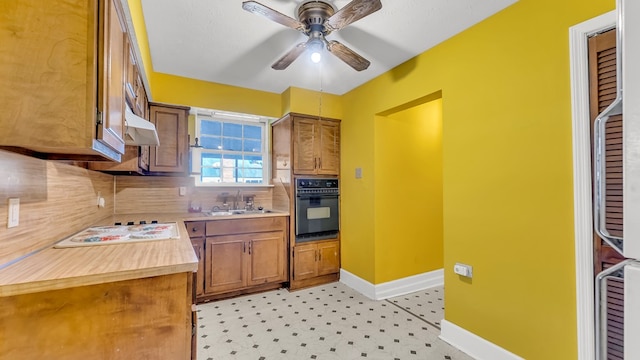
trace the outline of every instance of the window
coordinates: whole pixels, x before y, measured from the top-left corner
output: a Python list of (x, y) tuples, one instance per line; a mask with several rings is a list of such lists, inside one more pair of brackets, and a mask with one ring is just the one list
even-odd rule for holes
[(195, 136), (198, 140), (198, 147), (191, 147), (191, 165), (192, 173), (196, 178), (196, 185), (209, 185), (268, 184), (268, 142), (267, 125), (270, 119), (257, 116), (207, 110), (196, 109), (195, 116)]

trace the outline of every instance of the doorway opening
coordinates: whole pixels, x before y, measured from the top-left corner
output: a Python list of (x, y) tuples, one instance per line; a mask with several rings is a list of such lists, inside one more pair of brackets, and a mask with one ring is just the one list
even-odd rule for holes
[(570, 28), (570, 49), (573, 138), (574, 212), (575, 247), (576, 257), (576, 286), (578, 358), (582, 360), (591, 360), (595, 358), (594, 283), (593, 239), (592, 213), (591, 150), (588, 53), (587, 39), (591, 36), (616, 27), (616, 12), (612, 11), (574, 26)]

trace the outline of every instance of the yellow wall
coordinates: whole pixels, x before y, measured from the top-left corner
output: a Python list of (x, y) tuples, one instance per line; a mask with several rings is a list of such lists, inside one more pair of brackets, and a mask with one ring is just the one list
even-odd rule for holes
[[(380, 219), (374, 207), (389, 190), (386, 184), (378, 181), (384, 158), (378, 158), (380, 113), (442, 90), (443, 138), (443, 219), (446, 319), (526, 359), (577, 359), (572, 180), (570, 94), (568, 27), (614, 9), (614, 1), (548, 0), (520, 0), (519, 2), (468, 30), (343, 96), (344, 112), (342, 127), (342, 188), (342, 209), (343, 269), (374, 283), (404, 276), (403, 258), (391, 261), (380, 251), (387, 251), (378, 233), (371, 225)], [(464, 262), (474, 266), (474, 280), (465, 281), (451, 272), (454, 262)], [(356, 179), (351, 175), (355, 167), (363, 167), (364, 178)]]
[(289, 107), (289, 111), (284, 112), (293, 112), (314, 115), (319, 115), (324, 117), (341, 119), (342, 115), (342, 106), (341, 97), (336, 95), (299, 88), (291, 87), (284, 93), (282, 94), (288, 97), (287, 103)]
[(442, 143), (442, 103), (440, 99), (393, 113), (387, 116), (377, 116), (375, 123), (375, 182), (376, 186), (375, 203), (375, 282), (376, 284), (443, 268)]
[(175, 104), (252, 114), (270, 117), (281, 117), (281, 99), (279, 94), (266, 92), (186, 78), (154, 72), (152, 76), (152, 91), (154, 95), (154, 101), (158, 102)]
[[(409, 267), (405, 249), (397, 249), (408, 243), (415, 245), (414, 235), (425, 223), (417, 222), (398, 237), (387, 239), (393, 224), (379, 224), (385, 214), (375, 206), (392, 204), (398, 187), (384, 172), (390, 161), (381, 151), (403, 146), (400, 128), (389, 140), (380, 136), (398, 112), (417, 106), (435, 94), (441, 94), (442, 128), (442, 213), (446, 294), (446, 319), (526, 359), (576, 359), (576, 320), (572, 182), (571, 131), (568, 27), (614, 9), (614, 0), (521, 0), (514, 5), (341, 97), (332, 97), (332, 106), (323, 107), (323, 115), (341, 118), (342, 148), (341, 168), (342, 268), (374, 284), (400, 278), (429, 267), (414, 258)], [(318, 94), (289, 89), (282, 94), (273, 94), (151, 73), (153, 100), (278, 117), (287, 110), (315, 114)], [(452, 272), (454, 262), (464, 262), (474, 266), (473, 281), (464, 281)], [(355, 167), (363, 168), (363, 177), (357, 180), (353, 175)], [(142, 55), (146, 65), (151, 59)]]

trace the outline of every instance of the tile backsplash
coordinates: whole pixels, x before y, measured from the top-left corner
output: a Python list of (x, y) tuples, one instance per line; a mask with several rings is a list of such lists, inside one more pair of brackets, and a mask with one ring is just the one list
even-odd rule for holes
[[(10, 261), (51, 244), (77, 232), (112, 214), (114, 210), (114, 176), (93, 171), (61, 162), (48, 161), (0, 150), (0, 266)], [(7, 228), (9, 198), (20, 198), (19, 223), (17, 227)], [(98, 194), (105, 199), (105, 207), (98, 207), (97, 202)]]
[[(43, 160), (7, 151), (0, 150), (0, 266), (34, 251), (41, 249), (78, 232), (113, 214), (158, 213), (187, 213), (190, 205), (200, 206), (205, 211), (222, 205), (225, 192), (229, 204), (233, 204), (238, 189), (243, 196), (253, 195), (256, 207), (272, 208), (272, 187), (237, 187), (217, 188), (195, 187), (191, 177), (134, 176), (116, 176), (86, 169), (69, 163)], [(7, 228), (8, 212), (8, 202), (10, 198), (20, 198), (19, 223), (17, 227)], [(98, 207), (97, 202), (98, 196), (105, 198), (105, 207)], [(180, 195), (180, 187), (185, 187), (184, 196)]]
[[(204, 211), (210, 210), (215, 206), (222, 207), (223, 199), (227, 197), (227, 203), (233, 205), (238, 189), (243, 198), (250, 195), (254, 197), (254, 207), (261, 206), (265, 208), (272, 208), (272, 187), (227, 187), (223, 188), (201, 187), (195, 187), (193, 177), (168, 177), (116, 176), (115, 213), (122, 214), (146, 213), (150, 212), (159, 213), (187, 213), (190, 206), (198, 206)], [(180, 195), (180, 187), (184, 187), (186, 191), (184, 196)]]

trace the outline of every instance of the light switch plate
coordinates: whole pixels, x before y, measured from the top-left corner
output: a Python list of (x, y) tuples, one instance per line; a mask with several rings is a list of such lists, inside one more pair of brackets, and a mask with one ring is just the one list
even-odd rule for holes
[(8, 215), (7, 228), (11, 228), (16, 227), (19, 225), (19, 213), (20, 203), (19, 198), (10, 198), (9, 201)]

